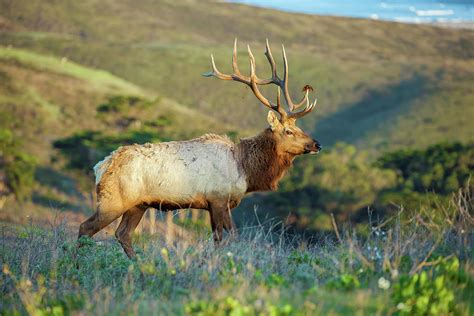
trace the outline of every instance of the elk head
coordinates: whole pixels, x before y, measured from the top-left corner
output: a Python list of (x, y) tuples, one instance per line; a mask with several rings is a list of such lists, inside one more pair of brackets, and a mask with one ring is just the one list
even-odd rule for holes
[[(266, 49), (265, 54), (271, 66), (272, 77), (268, 79), (261, 79), (256, 76), (256, 62), (249, 45), (248, 51), (250, 62), (250, 76), (246, 76), (241, 73), (238, 67), (237, 60), (237, 39), (235, 39), (234, 46), (232, 63), (233, 71), (232, 75), (223, 74), (217, 69), (213, 57), (211, 53), (212, 71), (203, 74), (203, 76), (240, 82), (249, 86), (259, 101), (264, 105), (270, 109), (267, 118), (272, 133), (277, 145), (277, 151), (295, 156), (307, 153), (318, 153), (321, 149), (319, 142), (313, 139), (296, 125), (296, 120), (311, 112), (316, 107), (317, 99), (312, 103), (309, 102), (309, 91), (313, 90), (311, 86), (306, 85), (303, 89), (304, 95), (300, 102), (294, 103), (290, 96), (288, 86), (288, 63), (284, 46), (282, 44), (282, 50), (284, 69), (283, 80), (277, 74), (276, 65), (269, 46), (268, 39), (266, 41)], [(276, 104), (265, 97), (259, 90), (260, 85), (276, 84), (277, 88), (277, 97)], [(281, 103), (281, 91), (283, 94), (288, 110), (284, 109)], [(304, 105), (305, 106), (301, 111), (295, 111)]]

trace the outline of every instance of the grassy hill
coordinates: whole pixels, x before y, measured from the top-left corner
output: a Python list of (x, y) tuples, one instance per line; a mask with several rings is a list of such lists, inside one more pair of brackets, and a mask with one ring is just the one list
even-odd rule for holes
[(233, 4), (202, 1), (175, 2), (163, 0), (159, 1), (133, 1), (117, 3), (113, 1), (93, 1), (45, 3), (38, 1), (0, 1), (1, 21), (0, 43), (69, 59), (87, 66), (106, 70), (131, 82), (240, 129), (251, 131), (265, 125), (264, 110), (255, 100), (250, 91), (235, 83), (226, 83), (200, 77), (209, 67), (209, 54), (213, 52), (221, 71), (229, 72), (233, 37), (238, 37), (241, 42), (239, 48), (241, 68), (246, 72), (247, 64), (244, 43), (250, 43), (254, 49), (260, 73), (269, 75), (263, 55), (264, 38), (269, 38), (276, 54), (280, 43), (286, 44), (290, 65), (290, 88), (296, 96), (306, 82), (315, 86), (321, 107), (302, 123), (324, 144), (329, 145), (341, 140), (378, 152), (406, 146), (421, 147), (443, 140), (472, 140), (473, 130), (467, 119), (474, 116), (472, 84), (474, 80), (474, 32), (433, 27), (374, 21), (293, 14)]
[[(78, 2), (0, 1), (0, 98), (1, 126), (13, 130), (27, 152), (38, 158), (40, 166), (38, 177), (45, 188), (40, 199), (45, 207), (58, 205), (70, 208), (85, 198), (75, 190), (76, 182), (85, 174), (65, 172), (66, 162), (51, 145), (63, 138), (62, 146), (73, 148), (77, 145), (93, 141), (102, 143), (102, 150), (95, 153), (69, 151), (70, 156), (87, 156), (91, 163), (107, 150), (122, 142), (189, 138), (205, 132), (229, 133), (235, 137), (253, 134), (265, 126), (266, 109), (257, 102), (250, 90), (238, 84), (205, 78), (199, 75), (210, 68), (209, 55), (213, 53), (220, 70), (230, 72), (232, 43), (235, 36), (239, 38), (240, 68), (245, 72), (249, 68), (244, 44), (250, 43), (257, 58), (258, 73), (270, 75), (262, 52), (265, 38), (269, 38), (280, 68), (279, 43), (285, 43), (290, 63), (290, 88), (293, 95), (299, 95), (304, 84), (313, 84), (319, 99), (319, 108), (300, 123), (328, 148), (338, 141), (347, 142), (371, 154), (407, 147), (422, 147), (442, 141), (472, 141), (474, 133), (470, 118), (474, 116), (474, 66), (474, 32), (386, 22), (293, 14), (235, 4), (200, 1), (175, 2), (171, 1), (84, 1)], [(131, 96), (138, 97), (142, 106), (130, 106), (117, 112), (97, 113), (98, 106)], [(90, 175), (79, 182), (90, 188), (92, 180)], [(68, 188), (65, 193), (57, 188), (58, 178)], [(66, 203), (72, 193), (78, 197), (76, 202)], [(304, 165), (312, 171), (314, 162), (306, 161)], [(80, 134), (86, 131), (100, 134)], [(65, 203), (51, 204), (51, 200)]]
[[(173, 120), (174, 125), (172, 131), (177, 138), (195, 135), (205, 132), (209, 128), (222, 132), (227, 130), (216, 120), (184, 107), (173, 101), (156, 95), (120, 78), (113, 75), (106, 71), (93, 69), (79, 65), (64, 58), (60, 59), (9, 47), (0, 47), (0, 71), (4, 84), (0, 87), (1, 91), (0, 100), (3, 120), (2, 125), (18, 129), (19, 136), (25, 141), (25, 146), (38, 146), (30, 150), (36, 155), (48, 157), (49, 153), (45, 149), (53, 139), (86, 129), (101, 130), (109, 128), (96, 114), (97, 106), (111, 96), (117, 95), (134, 96), (154, 100), (153, 107), (141, 113), (135, 113), (143, 120), (152, 116), (165, 115)], [(189, 119), (193, 120), (192, 129), (188, 128)], [(42, 131), (41, 135), (36, 133)]]
[[(0, 75), (2, 82), (0, 86), (0, 127), (10, 129), (19, 141), (23, 150), (36, 158), (39, 166), (37, 172), (37, 187), (33, 196), (35, 207), (21, 208), (22, 219), (17, 212), (2, 211), (1, 218), (21, 222), (26, 220), (26, 215), (44, 219), (51, 218), (51, 207), (80, 213), (89, 211), (90, 205), (88, 198), (78, 186), (78, 179), (86, 183), (85, 187), (90, 188), (93, 183), (92, 177), (83, 178), (79, 173), (70, 173), (65, 170), (65, 161), (52, 146), (55, 141), (86, 131), (101, 133), (110, 141), (119, 135), (126, 134), (130, 124), (132, 129), (141, 128), (148, 123), (165, 122), (164, 126), (154, 127), (162, 138), (184, 139), (202, 134), (210, 128), (221, 133), (230, 131), (231, 126), (225, 126), (216, 120), (183, 106), (172, 100), (156, 95), (137, 86), (106, 71), (88, 68), (67, 60), (39, 54), (24, 50), (0, 46)], [(101, 104), (109, 104), (113, 99), (134, 98), (145, 105), (138, 108), (128, 107), (124, 112), (117, 114), (100, 115), (97, 109)]]

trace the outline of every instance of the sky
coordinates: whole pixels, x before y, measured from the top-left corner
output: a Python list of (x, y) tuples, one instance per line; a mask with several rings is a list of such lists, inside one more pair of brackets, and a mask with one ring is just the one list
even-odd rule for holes
[(368, 0), (292, 0), (236, 0), (231, 2), (241, 3), (277, 9), (285, 11), (312, 14), (357, 17), (414, 23), (451, 22), (474, 22), (474, 0), (449, 0), (445, 1), (425, 0), (416, 1), (412, 0), (391, 0), (384, 1)]

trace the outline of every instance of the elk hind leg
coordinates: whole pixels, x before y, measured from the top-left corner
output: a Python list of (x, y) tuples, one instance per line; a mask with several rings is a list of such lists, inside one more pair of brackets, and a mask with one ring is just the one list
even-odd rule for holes
[(101, 203), (97, 209), (96, 213), (94, 214), (80, 225), (79, 231), (78, 238), (85, 236), (91, 237), (108, 225), (123, 214), (123, 212), (121, 209), (121, 205), (118, 205), (110, 203)]
[(123, 214), (120, 224), (115, 233), (116, 238), (117, 238), (128, 257), (131, 259), (135, 257), (135, 253), (132, 246), (132, 241), (131, 237), (133, 232), (136, 228), (141, 220), (143, 216), (146, 211), (144, 208), (134, 207)]

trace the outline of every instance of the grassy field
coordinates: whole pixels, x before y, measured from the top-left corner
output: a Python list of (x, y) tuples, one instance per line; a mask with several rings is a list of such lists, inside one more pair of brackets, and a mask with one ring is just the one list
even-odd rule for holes
[(84, 238), (82, 248), (77, 248), (74, 238), (63, 224), (46, 230), (36, 226), (17, 227), (2, 225), (0, 257), (3, 266), (0, 275), (0, 313), (4, 315), (27, 313), (31, 315), (57, 315), (83, 313), (98, 315), (123, 314), (180, 315), (391, 315), (471, 315), (474, 307), (473, 241), (472, 199), (461, 191), (444, 211), (444, 216), (437, 218), (428, 212), (420, 211), (417, 217), (403, 221), (399, 215), (386, 222), (371, 222), (364, 232), (357, 233), (348, 227), (335, 227), (337, 237), (326, 236), (308, 243), (279, 231), (275, 225), (269, 228), (268, 223), (242, 229), (237, 240), (228, 240), (221, 246), (216, 248), (207, 234), (193, 241), (177, 240), (167, 244), (161, 237), (142, 235), (136, 238), (137, 260), (130, 261), (117, 243), (108, 237), (97, 242)]

